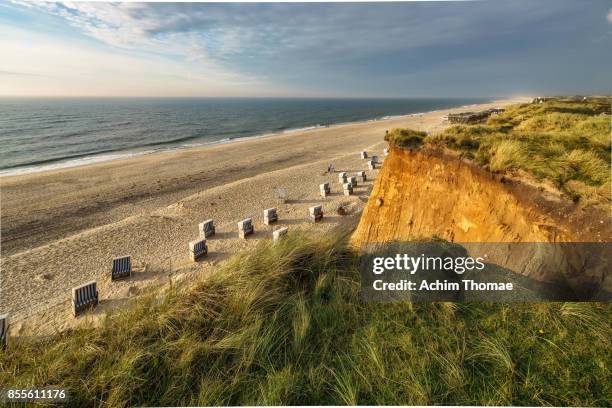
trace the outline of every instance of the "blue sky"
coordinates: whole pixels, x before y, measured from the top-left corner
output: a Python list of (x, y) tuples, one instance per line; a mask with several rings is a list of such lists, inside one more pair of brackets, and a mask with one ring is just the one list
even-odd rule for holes
[(473, 96), (500, 96), (548, 94), (609, 94), (612, 88), (612, 10), (610, 1), (585, 0), (370, 3), (248, 3), (244, 4), (192, 3), (143, 3), (37, 2), (0, 0), (0, 95), (91, 96), (346, 96), (350, 97)]

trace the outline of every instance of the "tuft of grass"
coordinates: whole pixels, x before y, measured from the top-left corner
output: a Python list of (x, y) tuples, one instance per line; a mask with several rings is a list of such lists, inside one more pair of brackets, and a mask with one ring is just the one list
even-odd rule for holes
[(592, 150), (587, 150), (575, 149), (568, 153), (564, 153), (560, 161), (561, 166), (563, 166), (565, 173), (561, 175), (563, 184), (570, 180), (577, 180), (582, 181), (588, 184), (600, 186), (610, 181), (610, 165), (599, 157)]
[(110, 314), (99, 328), (85, 327), (44, 339), (11, 342), (7, 351), (0, 351), (0, 378), (3, 387), (25, 388), (50, 386), (68, 389), (72, 397), (71, 406), (121, 407), (139, 405), (469, 405), (538, 405), (609, 406), (610, 384), (612, 306), (606, 303), (550, 303), (532, 304), (364, 302), (360, 295), (359, 255), (352, 251), (342, 236), (315, 237), (293, 233), (278, 243), (262, 242), (255, 249), (233, 257), (217, 272), (184, 291), (175, 288), (162, 299), (144, 295), (129, 308)]
[(583, 102), (579, 102), (569, 99), (558, 98), (541, 104), (522, 104), (510, 106), (501, 114), (490, 117), (485, 125), (457, 125), (448, 127), (443, 131), (425, 138), (426, 145), (443, 146), (461, 152), (463, 156), (472, 159), (477, 164), (496, 172), (524, 171), (538, 179), (550, 181), (573, 197), (579, 198), (583, 191), (594, 190), (603, 192), (598, 196), (607, 197), (605, 186), (610, 184), (611, 176), (611, 143), (612, 127), (609, 115), (600, 115), (609, 112), (612, 98), (590, 98)]
[(310, 326), (310, 315), (303, 297), (300, 296), (295, 299), (295, 315), (293, 321), (294, 346), (297, 350), (301, 349), (308, 333)]
[(423, 141), (427, 136), (426, 132), (409, 129), (402, 129), (396, 128), (387, 133), (384, 138), (389, 144), (394, 145), (399, 147), (408, 148), (418, 147)]
[(526, 153), (523, 148), (522, 144), (519, 142), (511, 140), (504, 140), (499, 143), (491, 153), (491, 157), (489, 160), (489, 166), (492, 171), (499, 171), (509, 169), (515, 169), (520, 168), (520, 164), (523, 160)]
[(471, 356), (472, 359), (486, 361), (496, 365), (498, 369), (508, 373), (514, 373), (514, 365), (512, 358), (508, 349), (501, 339), (497, 338), (484, 338), (475, 347), (474, 353)]

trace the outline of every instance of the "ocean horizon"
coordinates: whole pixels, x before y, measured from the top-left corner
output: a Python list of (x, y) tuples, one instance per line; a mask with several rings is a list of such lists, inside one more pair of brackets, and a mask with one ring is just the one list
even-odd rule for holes
[(363, 121), (382, 120), (436, 110), (488, 102), (494, 98), (415, 98), (395, 99), (363, 98), (223, 98), (0, 98), (0, 176), (15, 175), (101, 162), (134, 156), (228, 142), (249, 138), (288, 133)]

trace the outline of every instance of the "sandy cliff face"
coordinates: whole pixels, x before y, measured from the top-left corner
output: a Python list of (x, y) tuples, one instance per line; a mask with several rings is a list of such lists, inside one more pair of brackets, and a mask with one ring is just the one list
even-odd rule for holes
[[(548, 196), (537, 188), (508, 180), (488, 172), (458, 158), (437, 151), (409, 150), (393, 148), (383, 164), (359, 224), (352, 237), (352, 243), (357, 247), (395, 241), (406, 241), (437, 238), (458, 243), (537, 243), (610, 242), (610, 220), (605, 212), (589, 211), (559, 197)], [(583, 246), (569, 244), (547, 246), (541, 245), (516, 245), (491, 260), (514, 271), (541, 281), (562, 281), (574, 289), (591, 292), (604, 288), (609, 291), (612, 285), (600, 263), (594, 262), (608, 247), (597, 244), (597, 255), (586, 254)]]
[(519, 200), (513, 192), (497, 178), (484, 171), (458, 159), (436, 154), (398, 149), (392, 149), (381, 170), (353, 239), (355, 244), (436, 237), (455, 242), (548, 242), (571, 241), (573, 236), (568, 229), (543, 213)]

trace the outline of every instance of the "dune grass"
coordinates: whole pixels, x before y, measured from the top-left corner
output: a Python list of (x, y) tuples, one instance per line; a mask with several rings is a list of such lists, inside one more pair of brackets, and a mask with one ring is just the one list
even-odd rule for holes
[(428, 133), (422, 131), (418, 131), (410, 129), (401, 129), (397, 128), (392, 130), (386, 134), (384, 140), (388, 142), (393, 145), (406, 148), (417, 147), (422, 144)]
[(82, 328), (44, 340), (14, 342), (5, 353), (0, 352), (0, 375), (2, 386), (28, 387), (49, 385), (68, 388), (72, 396), (71, 406), (196, 405), (221, 405), (400, 404), (609, 406), (612, 384), (610, 372), (612, 307), (608, 304), (586, 303), (508, 304), (469, 303), (368, 303), (360, 300), (359, 258), (340, 236), (316, 237), (291, 233), (280, 243), (261, 242), (256, 249), (233, 257), (218, 272), (186, 291), (169, 293), (162, 299), (144, 296), (131, 307), (110, 315), (99, 328)]
[(486, 124), (451, 126), (439, 133), (428, 136), (424, 141), (431, 145), (442, 145), (461, 152), (465, 157), (472, 159), (478, 164), (495, 172), (503, 172), (521, 170), (530, 174), (538, 179), (550, 181), (576, 199), (580, 197), (579, 191), (575, 191), (576, 183), (596, 188), (602, 196), (610, 199), (611, 124), (610, 115), (601, 115), (602, 112), (610, 112), (611, 98), (592, 98), (584, 102), (559, 99), (539, 104), (521, 104), (508, 107), (504, 113), (490, 117)]

